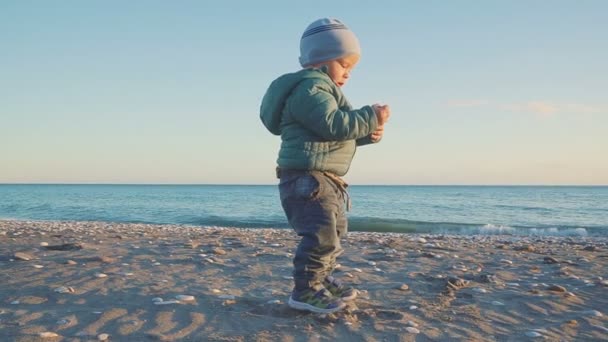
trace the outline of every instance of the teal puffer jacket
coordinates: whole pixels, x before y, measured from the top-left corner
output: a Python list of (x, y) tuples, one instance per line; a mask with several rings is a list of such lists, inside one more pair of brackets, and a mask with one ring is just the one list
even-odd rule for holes
[(326, 73), (326, 68), (319, 69), (307, 69), (284, 75), (272, 82), (263, 98), (260, 111), (260, 118), (268, 130), (275, 135), (281, 135), (282, 141), (277, 162), (280, 168), (289, 169), (327, 171), (342, 177), (348, 171), (357, 146), (371, 143), (369, 136), (378, 126), (375, 113), (371, 106), (365, 106), (360, 109), (353, 110), (341, 90)]

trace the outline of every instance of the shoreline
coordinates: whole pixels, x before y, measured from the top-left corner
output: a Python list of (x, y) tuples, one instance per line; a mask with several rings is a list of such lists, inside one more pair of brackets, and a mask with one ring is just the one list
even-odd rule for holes
[(608, 339), (608, 237), (575, 236), (461, 235), (413, 233), (350, 232), (344, 243), (345, 253), (338, 261), (341, 265), (334, 275), (360, 289), (360, 296), (344, 311), (329, 315), (317, 315), (293, 310), (286, 305), (291, 289), (291, 259), (298, 239), (291, 229), (209, 227), (78, 221), (40, 221), (0, 220), (0, 339), (20, 341), (84, 341), (105, 338), (110, 341), (171, 340), (249, 341), (254, 340), (355, 340), (446, 341), (450, 340), (485, 341), (518, 341), (536, 339), (575, 341)]

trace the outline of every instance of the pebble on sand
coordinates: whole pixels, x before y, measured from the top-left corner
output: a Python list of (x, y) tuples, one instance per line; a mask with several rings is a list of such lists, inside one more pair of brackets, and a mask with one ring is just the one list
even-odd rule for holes
[(44, 338), (53, 338), (58, 337), (60, 336), (56, 333), (52, 332), (41, 332), (40, 334), (39, 332), (39, 337)]
[(589, 310), (584, 312), (584, 314), (591, 316), (600, 317), (604, 316), (603, 315), (602, 313), (596, 310)]
[(548, 291), (559, 292), (567, 292), (566, 288), (562, 286), (558, 285), (552, 285), (547, 288)]
[(417, 328), (413, 327), (408, 327), (404, 328), (410, 333), (415, 334), (421, 333), (420, 332)]
[(556, 264), (560, 262), (556, 259), (552, 257), (548, 256), (547, 256), (545, 257), (544, 257), (543, 261), (545, 262), (543, 263), (550, 264)]
[(103, 278), (107, 277), (107, 275), (103, 273), (95, 273), (95, 277), (99, 278)]
[(527, 336), (533, 338), (539, 337), (543, 336), (543, 335), (535, 331), (529, 331), (524, 334)]
[(34, 257), (26, 253), (18, 252), (14, 254), (14, 259), (22, 261), (28, 261), (34, 259)]
[(97, 339), (100, 341), (104, 341), (108, 340), (109, 336), (110, 335), (106, 333), (102, 333), (97, 336)]
[(62, 286), (55, 289), (54, 290), (55, 292), (62, 293), (73, 293), (76, 291), (71, 287)]
[(180, 301), (195, 301), (195, 297), (191, 295), (178, 295), (174, 297)]

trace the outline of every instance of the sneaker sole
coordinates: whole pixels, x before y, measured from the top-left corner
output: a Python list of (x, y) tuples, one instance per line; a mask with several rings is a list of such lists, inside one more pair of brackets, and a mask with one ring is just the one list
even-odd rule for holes
[(296, 301), (291, 297), (290, 297), (288, 302), (288, 306), (292, 308), (297, 310), (308, 311), (316, 313), (322, 313), (324, 314), (336, 312), (341, 310), (345, 308), (346, 304), (345, 303), (341, 303), (338, 307), (331, 309), (324, 309), (316, 307), (306, 303)]

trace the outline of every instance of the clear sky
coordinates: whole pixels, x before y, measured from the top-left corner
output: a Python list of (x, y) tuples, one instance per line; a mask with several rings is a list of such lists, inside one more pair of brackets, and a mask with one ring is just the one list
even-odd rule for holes
[(389, 104), (393, 112), (382, 143), (360, 148), (345, 179), (354, 184), (608, 184), (608, 1), (166, 1), (6, 1), (0, 1), (0, 183), (177, 183), (272, 184), (279, 139), (265, 130), (259, 119), (259, 103), (269, 83), (280, 74), (298, 70), (299, 39), (307, 24), (321, 17), (338, 17), (356, 33), (362, 45), (362, 58), (343, 91), (355, 107), (380, 102)]

